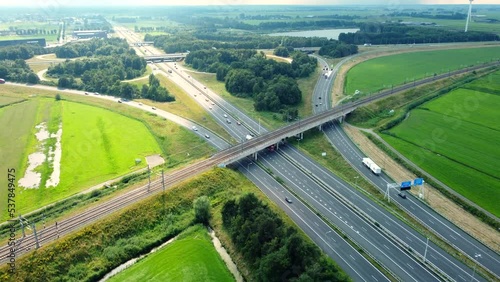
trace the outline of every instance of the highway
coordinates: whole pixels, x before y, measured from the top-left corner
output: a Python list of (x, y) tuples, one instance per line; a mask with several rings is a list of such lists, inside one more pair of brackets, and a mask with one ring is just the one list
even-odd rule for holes
[[(473, 271), (469, 268), (446, 254), (443, 250), (439, 249), (440, 253), (438, 257), (433, 255), (436, 259), (438, 258), (447, 257), (447, 259), (436, 261), (441, 269), (442, 270), (448, 268), (447, 275), (451, 277), (458, 272), (453, 268), (458, 266), (461, 270), (460, 277), (466, 277), (471, 275)], [(313, 101), (324, 100), (328, 100), (328, 94), (330, 90), (332, 81), (329, 79), (325, 79), (322, 75), (318, 80), (317, 86), (315, 88)], [(232, 107), (223, 101), (218, 101), (221, 110), (223, 111)], [(321, 102), (317, 107), (320, 112), (322, 109), (326, 110), (328, 106), (326, 102), (321, 104)], [(216, 99), (215, 95), (210, 95), (208, 90), (203, 92), (211, 99)], [(238, 111), (238, 119), (245, 120), (247, 119), (242, 116), (242, 113)], [(195, 83), (191, 77), (188, 76), (184, 78), (189, 81), (194, 85)], [(303, 179), (309, 177), (306, 175), (300, 175), (299, 179)], [(180, 72), (187, 73), (181, 70), (179, 67), (174, 68)], [(424, 249), (425, 247), (425, 238), (424, 238), (418, 242), (424, 242)], [(420, 251), (419, 253), (423, 255), (423, 250), (416, 248)], [(265, 158), (260, 160), (263, 164), (266, 160)], [(431, 244), (430, 249), (434, 250), (434, 246)], [(433, 256), (429, 260), (433, 264)], [(223, 114), (220, 112), (216, 112), (215, 115)], [(280, 162), (286, 163), (285, 159)], [(320, 60), (320, 63), (326, 64)], [(235, 110), (233, 109), (232, 113), (234, 114)], [(387, 213), (386, 211), (382, 211), (382, 213)], [(198, 87), (202, 87), (202, 85), (198, 85)], [(412, 228), (406, 227), (408, 230)], [(202, 89), (205, 89), (204, 85)], [(391, 219), (397, 221), (397, 219)], [(228, 114), (232, 114), (227, 112), (226, 112)], [(233, 137), (238, 137), (233, 135)]]
[[(500, 256), (495, 252), (446, 219), (427, 205), (414, 197), (408, 193), (407, 199), (403, 199), (398, 196), (398, 192), (393, 188), (390, 192), (391, 200), (397, 202), (401, 208), (455, 248), (465, 254), (495, 275), (498, 279), (500, 275)], [(362, 158), (365, 156), (346, 134), (337, 121), (324, 128), (324, 132), (328, 139), (333, 145), (357, 171), (376, 186), (382, 194), (386, 192), (388, 183), (393, 183), (394, 181), (384, 173), (379, 176), (374, 175), (371, 171), (362, 164)], [(315, 92), (320, 95), (329, 89), (331, 89), (331, 85), (322, 84)], [(345, 59), (334, 68), (337, 70)]]

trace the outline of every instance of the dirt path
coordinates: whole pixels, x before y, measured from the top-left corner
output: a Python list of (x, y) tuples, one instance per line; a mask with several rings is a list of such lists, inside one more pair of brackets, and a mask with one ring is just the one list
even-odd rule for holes
[[(432, 186), (425, 184), (425, 200), (432, 208), (458, 226), (497, 252), (500, 252), (500, 240), (498, 232), (469, 213), (443, 195)], [(344, 128), (346, 132), (360, 149), (376, 163), (380, 165), (388, 175), (398, 182), (418, 177), (407, 170), (402, 166), (397, 163), (374, 144), (363, 134), (360, 129), (354, 127), (348, 124), (344, 124)], [(418, 191), (412, 190), (412, 194), (418, 194)]]

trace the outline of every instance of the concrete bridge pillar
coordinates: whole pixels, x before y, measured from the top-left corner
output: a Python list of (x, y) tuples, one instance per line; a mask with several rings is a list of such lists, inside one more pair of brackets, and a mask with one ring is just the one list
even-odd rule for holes
[(318, 127), (319, 131), (322, 131), (322, 125), (321, 123)]
[(253, 154), (254, 161), (257, 161), (258, 153), (256, 152), (254, 153)]

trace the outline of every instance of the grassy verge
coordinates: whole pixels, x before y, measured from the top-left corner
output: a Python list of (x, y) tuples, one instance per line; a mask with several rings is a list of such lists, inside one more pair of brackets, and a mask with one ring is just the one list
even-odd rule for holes
[(200, 225), (196, 225), (187, 229), (177, 236), (173, 242), (154, 253), (149, 255), (129, 268), (110, 279), (109, 282), (120, 281), (235, 281), (231, 273), (230, 273), (211, 242), (211, 238), (204, 227)]
[(166, 87), (171, 94), (176, 97), (176, 101), (169, 103), (156, 103), (149, 101), (146, 103), (153, 103), (157, 105), (157, 107), (166, 111), (193, 121), (208, 128), (227, 140), (231, 140), (231, 136), (221, 127), (217, 123), (210, 114), (186, 93), (183, 89), (173, 82), (162, 75), (158, 75), (157, 78), (159, 79), (162, 86)]

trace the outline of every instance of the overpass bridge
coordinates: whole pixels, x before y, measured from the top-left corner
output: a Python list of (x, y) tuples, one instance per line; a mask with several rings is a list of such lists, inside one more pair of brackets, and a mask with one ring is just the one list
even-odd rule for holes
[(149, 63), (170, 62), (181, 61), (187, 56), (187, 53), (171, 53), (171, 54), (151, 55), (142, 57)]
[(323, 124), (324, 124), (337, 119), (343, 119), (345, 115), (353, 111), (357, 108), (373, 101), (372, 97), (362, 100), (346, 104), (310, 117), (298, 121), (271, 132), (269, 132), (233, 146), (214, 155), (213, 158), (217, 160), (217, 165), (222, 167), (251, 155), (256, 159), (259, 151), (274, 145), (278, 148), (281, 142), (290, 137), (299, 136), (301, 139), (303, 132), (313, 128), (317, 128), (321, 130)]
[(132, 47), (148, 46), (154, 45), (154, 42), (152, 41), (147, 41), (143, 42), (134, 42), (129, 45)]

